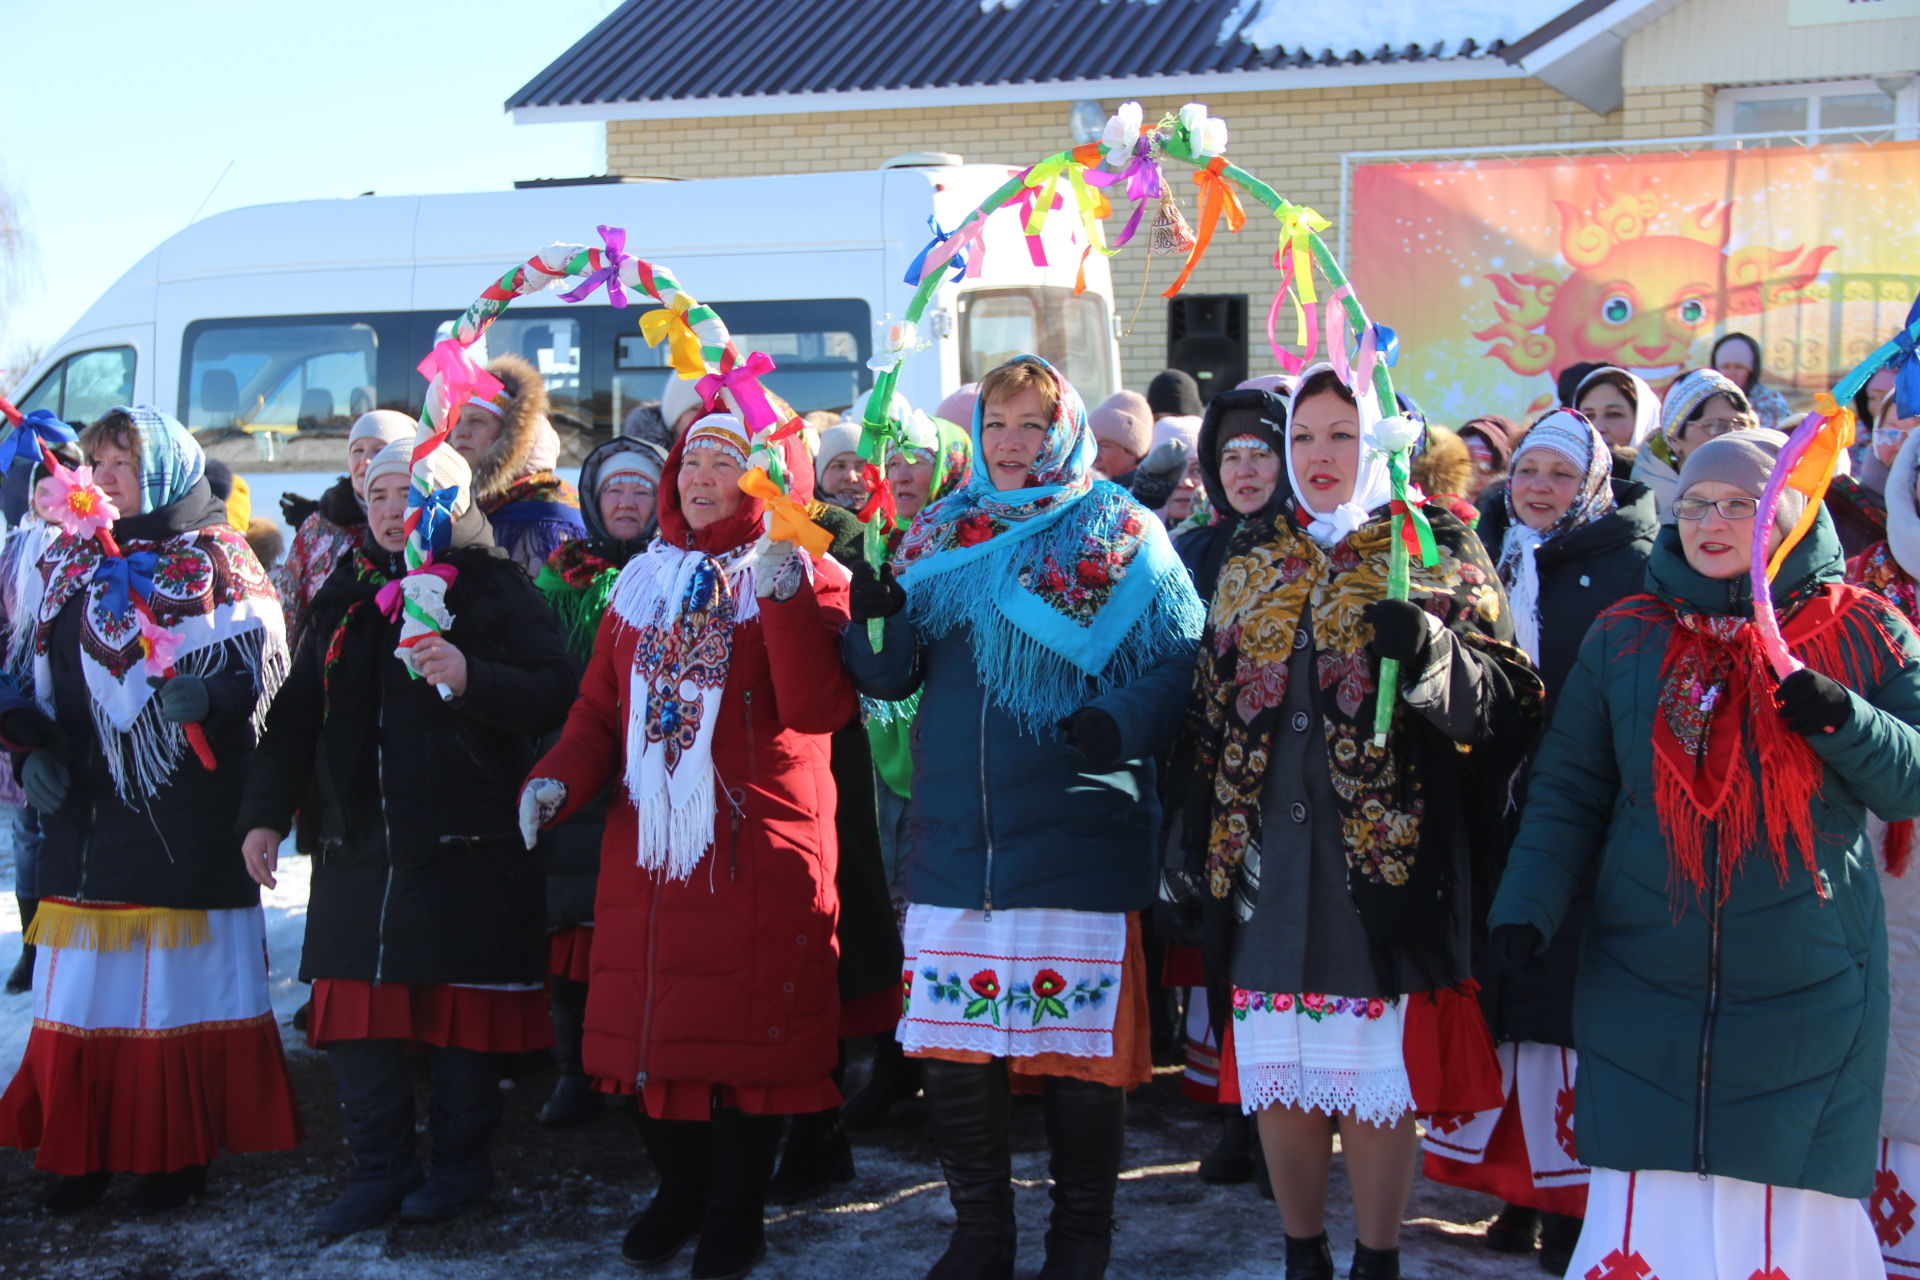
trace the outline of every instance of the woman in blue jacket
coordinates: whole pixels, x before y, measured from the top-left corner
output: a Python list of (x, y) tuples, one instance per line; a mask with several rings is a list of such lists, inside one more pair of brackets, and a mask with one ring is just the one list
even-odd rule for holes
[[(1024, 355), (983, 377), (973, 427), (975, 467), (967, 486), (926, 510), (901, 543), (898, 584), (885, 572), (858, 580), (844, 657), (863, 693), (882, 699), (921, 696), (912, 750), (914, 807), (906, 872), (906, 1007), (900, 1040), (922, 1063), (929, 1116), (958, 1222), (950, 1245), (928, 1280), (1010, 1278), (1016, 1250), (1009, 1140), (1009, 1085), (1040, 1083), (1054, 1178), (1044, 1280), (1093, 1280), (1105, 1274), (1124, 1129), (1124, 1089), (1149, 1078), (1144, 974), (1137, 916), (1156, 895), (1156, 838), (1160, 823), (1152, 758), (1169, 744), (1181, 717), (1202, 609), (1159, 521), (1123, 491), (1090, 475), (1096, 448), (1079, 394), (1044, 360)], [(880, 645), (871, 643), (867, 621), (884, 618)]]
[[(1528, 802), (1490, 918), (1492, 949), (1515, 969), (1533, 962), (1588, 878), (1594, 886), (1575, 990), (1573, 1036), (1578, 1054), (1574, 1128), (1579, 1158), (1592, 1167), (1586, 1223), (1567, 1273), (1747, 1280), (1756, 1275), (1848, 1280), (1885, 1274), (1862, 1198), (1874, 1191), (1888, 1020), (1886, 920), (1864, 826), (1868, 808), (1890, 821), (1920, 816), (1920, 642), (1891, 602), (1842, 581), (1841, 545), (1825, 512), (1783, 561), (1771, 588), (1786, 644), (1802, 666), (1778, 683), (1754, 632), (1747, 564), (1757, 504), (1785, 437), (1755, 428), (1706, 441), (1688, 456), (1648, 570), (1647, 590), (1602, 614), (1582, 646), (1530, 775)], [(1799, 517), (1804, 499), (1789, 488), (1780, 502), (1773, 541)]]

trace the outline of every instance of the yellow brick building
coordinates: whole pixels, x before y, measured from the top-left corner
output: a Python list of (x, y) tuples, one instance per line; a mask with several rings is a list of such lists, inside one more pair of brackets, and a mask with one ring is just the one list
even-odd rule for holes
[[(1913, 137), (1920, 122), (1920, 0), (1514, 0), (1516, 29), (1478, 32), (1445, 2), (1368, 4), (1373, 32), (1398, 26), (1416, 38), (1349, 50), (1324, 43), (1325, 6), (1291, 6), (1297, 21), (1231, 0), (923, 0), (904, 9), (863, 0), (816, 0), (799, 51), (770, 54), (752, 43), (778, 12), (794, 6), (766, 0), (674, 6), (631, 0), (507, 104), (521, 121), (603, 119), (609, 173), (689, 178), (871, 168), (905, 152), (955, 152), (970, 162), (1029, 163), (1070, 143), (1073, 104), (1102, 119), (1123, 100), (1140, 100), (1149, 119), (1197, 99), (1230, 124), (1234, 159), (1292, 200), (1340, 216), (1344, 156), (1360, 153), (1580, 147), (1800, 131), (1799, 139)], [(1174, 273), (1163, 260), (1143, 292), (1144, 254), (1122, 254), (1113, 261), (1124, 364), (1131, 384), (1166, 364), (1166, 305), (1158, 296)], [(1189, 289), (1250, 295), (1250, 365), (1263, 371), (1261, 320), (1273, 283), (1270, 236), (1220, 236)], [(718, 25), (743, 34), (728, 56), (660, 74), (639, 51)], [(884, 28), (895, 13), (911, 13), (915, 34)], [(1211, 49), (1182, 36), (1220, 27)], [(1766, 138), (1688, 146), (1792, 143), (1795, 138)], [(1236, 36), (1222, 26), (1251, 13)]]

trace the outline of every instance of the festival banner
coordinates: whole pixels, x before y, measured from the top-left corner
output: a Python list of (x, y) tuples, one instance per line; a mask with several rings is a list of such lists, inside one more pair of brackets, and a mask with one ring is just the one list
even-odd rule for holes
[(1910, 204), (1920, 185), (1920, 143), (1888, 143), (1366, 166), (1354, 175), (1350, 271), (1376, 319), (1399, 332), (1402, 355), (1395, 379), (1435, 421), (1453, 424), (1486, 412), (1527, 420), (1550, 405), (1557, 371), (1588, 360), (1624, 366), (1664, 391), (1679, 374), (1706, 363), (1716, 335), (1737, 330), (1759, 339), (1767, 381), (1800, 412), (1902, 325), (1920, 279), (1920, 223)]

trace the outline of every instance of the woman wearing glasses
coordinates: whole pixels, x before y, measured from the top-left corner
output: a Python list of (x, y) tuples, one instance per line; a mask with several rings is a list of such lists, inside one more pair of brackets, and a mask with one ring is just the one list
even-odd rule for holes
[(1743, 390), (1715, 369), (1699, 369), (1681, 376), (1668, 390), (1660, 406), (1660, 428), (1642, 445), (1631, 477), (1653, 489), (1662, 525), (1674, 523), (1670, 507), (1678, 489), (1678, 478), (1689, 456), (1705, 442), (1733, 431), (1759, 427), (1759, 422)]
[[(1758, 501), (1786, 438), (1757, 428), (1710, 439), (1689, 451), (1672, 511), (1678, 526), (1662, 530), (1649, 561), (1647, 590), (1601, 615), (1582, 647), (1530, 776), (1528, 802), (1490, 918), (1492, 950), (1514, 972), (1532, 966), (1584, 882), (1594, 886), (1577, 985), (1573, 1034), (1579, 1057), (1574, 1125), (1580, 1159), (1592, 1167), (1586, 1226), (1567, 1272), (1731, 1278), (1816, 1274), (1836, 1280), (1885, 1274), (1863, 1199), (1874, 1190), (1888, 1021), (1885, 918), (1865, 834), (1868, 808), (1893, 821), (1920, 813), (1920, 639), (1886, 599), (1843, 583), (1839, 543), (1823, 510), (1773, 578), (1772, 599), (1798, 670), (1777, 683), (1752, 624), (1747, 565)], [(1801, 516), (1804, 498), (1789, 489), (1767, 534), (1774, 546)]]

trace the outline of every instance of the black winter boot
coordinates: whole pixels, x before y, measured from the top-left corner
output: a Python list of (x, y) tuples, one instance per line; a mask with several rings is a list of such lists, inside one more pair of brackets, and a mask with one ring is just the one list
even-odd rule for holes
[(926, 1058), (920, 1062), (929, 1124), (957, 1219), (947, 1250), (929, 1271), (925, 1280), (1012, 1280), (1016, 1251), (1016, 1225), (1011, 1174), (1009, 1082), (1004, 1058), (976, 1065)]
[(631, 1225), (623, 1240), (621, 1255), (625, 1262), (638, 1267), (653, 1267), (672, 1260), (699, 1233), (707, 1196), (713, 1141), (710, 1122), (657, 1120), (646, 1116), (643, 1106), (639, 1114), (639, 1129), (660, 1183), (650, 1203)]
[(424, 1179), (415, 1151), (414, 1098), (402, 1044), (391, 1039), (336, 1042), (325, 1049), (342, 1110), (343, 1130), (352, 1158), (348, 1184), (335, 1200), (317, 1214), (312, 1225), (315, 1232), (328, 1237), (343, 1235), (380, 1225)]
[(208, 1166), (202, 1164), (171, 1171), (147, 1173), (139, 1178), (128, 1200), (129, 1209), (143, 1213), (164, 1212), (182, 1207), (205, 1193)]
[(1335, 1270), (1328, 1237), (1324, 1231), (1315, 1237), (1304, 1239), (1285, 1236), (1285, 1280), (1335, 1280)]
[(711, 1171), (699, 1236), (690, 1271), (691, 1280), (737, 1280), (749, 1274), (765, 1253), (764, 1217), (767, 1193), (782, 1130), (782, 1117), (755, 1115), (725, 1107), (715, 1110), (712, 1126)]
[(1503, 1204), (1501, 1212), (1485, 1230), (1486, 1248), (1501, 1253), (1529, 1253), (1533, 1251), (1540, 1229), (1540, 1214), (1537, 1210), (1512, 1204)]
[(1045, 1240), (1046, 1259), (1039, 1280), (1101, 1280), (1105, 1276), (1114, 1232), (1113, 1204), (1123, 1155), (1125, 1130), (1125, 1091), (1119, 1087), (1068, 1078), (1048, 1077), (1044, 1083), (1043, 1112), (1048, 1139), (1053, 1207)]
[(1543, 1270), (1555, 1276), (1564, 1276), (1583, 1229), (1583, 1218), (1543, 1212), (1541, 1216), (1541, 1249), (1538, 1261)]
[(499, 1124), (503, 1108), (499, 1085), (503, 1055), (456, 1048), (432, 1048), (429, 1123), (432, 1145), (427, 1181), (401, 1201), (400, 1216), (406, 1222), (444, 1221), (478, 1206), (492, 1192), (493, 1178), (488, 1153), (490, 1141)]
[(577, 1127), (596, 1117), (602, 1109), (602, 1097), (592, 1090), (591, 1082), (584, 1070), (581, 1048), (587, 985), (570, 979), (554, 978), (551, 983), (550, 1002), (550, 1019), (555, 1038), (554, 1059), (559, 1074), (553, 1091), (538, 1113), (538, 1121), (547, 1127), (563, 1129)]
[(1219, 1141), (1200, 1163), (1197, 1172), (1199, 1179), (1210, 1184), (1229, 1185), (1245, 1184), (1254, 1178), (1257, 1149), (1253, 1137), (1254, 1118), (1243, 1115), (1238, 1105), (1227, 1104), (1219, 1108), (1222, 1118), (1222, 1129)]
[[(31, 990), (36, 948), (23, 942), (20, 956), (5, 983), (6, 994), (13, 995), (22, 994)], [(37, 911), (38, 899), (21, 896), (17, 896), (23, 938), (27, 929), (31, 924)]]
[(42, 1207), (51, 1216), (65, 1216), (96, 1206), (104, 1196), (112, 1174), (107, 1171), (98, 1171), (82, 1175), (56, 1177), (43, 1195)]
[(907, 1058), (898, 1041), (891, 1034), (882, 1033), (875, 1036), (870, 1072), (860, 1088), (846, 1101), (841, 1113), (846, 1122), (884, 1119), (893, 1105), (910, 1100), (920, 1091), (920, 1060)]
[(1356, 1241), (1353, 1260), (1348, 1280), (1400, 1280), (1400, 1249), (1375, 1250)]
[(850, 1139), (841, 1119), (840, 1109), (792, 1116), (784, 1151), (767, 1193), (768, 1202), (784, 1205), (802, 1202), (822, 1195), (833, 1185), (852, 1181), (857, 1173)]

